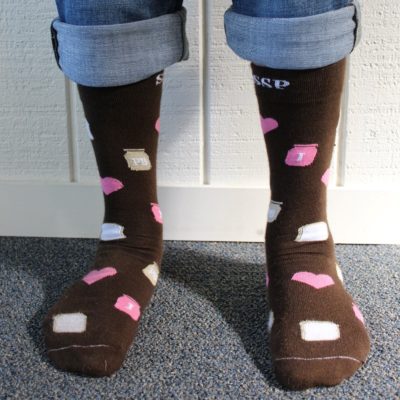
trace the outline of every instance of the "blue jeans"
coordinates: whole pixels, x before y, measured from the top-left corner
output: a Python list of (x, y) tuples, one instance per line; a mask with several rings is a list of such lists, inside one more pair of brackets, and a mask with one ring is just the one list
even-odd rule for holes
[[(118, 86), (142, 80), (175, 63), (189, 58), (189, 45), (186, 33), (186, 9), (182, 0), (65, 0), (56, 0), (59, 16), (51, 22), (53, 45), (59, 68), (72, 80), (85, 86)], [(241, 58), (263, 66), (280, 69), (308, 69), (322, 67), (338, 61), (352, 52), (360, 38), (360, 6), (357, 0), (233, 0), (231, 6), (224, 13), (224, 26), (227, 45)]]

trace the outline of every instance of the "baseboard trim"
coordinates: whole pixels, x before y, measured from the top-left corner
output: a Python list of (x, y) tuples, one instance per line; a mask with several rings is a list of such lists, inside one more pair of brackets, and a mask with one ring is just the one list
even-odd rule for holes
[[(258, 188), (245, 188), (206, 186), (159, 186), (159, 199), (164, 219), (164, 240), (262, 242), (264, 238), (266, 217), (270, 195), (269, 190)], [(0, 182), (0, 236), (66, 237), (98, 238), (103, 217), (103, 200), (100, 185), (79, 183), (17, 182)], [(336, 243), (372, 244), (400, 244), (400, 190), (335, 187), (328, 189), (328, 221)]]

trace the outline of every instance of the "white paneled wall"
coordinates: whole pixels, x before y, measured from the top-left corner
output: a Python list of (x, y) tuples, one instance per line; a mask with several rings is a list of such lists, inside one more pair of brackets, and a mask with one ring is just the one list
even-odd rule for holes
[(226, 44), (223, 22), (223, 13), (231, 3), (229, 0), (209, 3), (214, 5), (209, 11), (209, 56), (208, 60), (209, 94), (209, 155), (210, 165), (209, 180), (211, 184), (235, 186), (265, 186), (267, 182), (268, 166), (264, 141), (260, 126), (258, 109), (249, 62), (238, 58)]
[(0, 136), (1, 140), (0, 153), (0, 178), (4, 180), (28, 180), (43, 181), (50, 180), (69, 181), (69, 168), (66, 101), (64, 81), (54, 66), (54, 59), (49, 38), (49, 22), (54, 14), (54, 7), (51, 1), (36, 2), (31, 0), (20, 2), (9, 0), (2, 0), (0, 7)]
[(364, 4), (363, 25), (363, 41), (358, 49), (351, 58), (348, 117), (345, 168), (345, 185), (370, 185), (388, 187), (400, 187), (400, 27), (400, 3), (388, 0), (370, 1), (366, 0)]
[[(184, 4), (188, 11), (187, 33), (190, 44), (190, 59), (167, 68), (165, 73), (158, 161), (159, 197), (165, 215), (165, 239), (262, 241), (269, 199), (268, 182), (268, 165), (249, 63), (237, 57), (226, 44), (223, 23), (223, 14), (231, 0), (211, 1), (185, 0)], [(66, 80), (54, 61), (48, 27), (56, 12), (53, 0), (19, 2), (3, 0), (0, 6), (0, 235), (83, 237), (98, 237), (103, 208), (99, 179), (91, 144), (85, 129), (82, 109), (74, 82)], [(360, 43), (350, 57), (347, 81), (332, 163), (333, 171), (329, 189), (329, 221), (336, 243), (399, 243), (400, 205), (400, 46), (399, 42), (400, 4), (389, 0), (362, 3), (363, 36)]]

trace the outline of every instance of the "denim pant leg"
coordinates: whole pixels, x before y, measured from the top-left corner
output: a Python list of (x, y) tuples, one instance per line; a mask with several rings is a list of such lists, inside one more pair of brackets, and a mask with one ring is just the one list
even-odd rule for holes
[(233, 0), (231, 5), (224, 14), (224, 25), (227, 44), (237, 55), (258, 65), (281, 69), (309, 69), (323, 67), (338, 61), (350, 54), (360, 40), (361, 32), (360, 19), (360, 6), (357, 0)]
[(113, 1), (107, 0), (56, 0), (57, 8), (60, 20), (69, 24), (78, 25), (101, 25), (120, 24), (154, 18), (166, 14), (175, 12), (182, 7), (183, 0), (117, 0)]
[(97, 87), (118, 86), (132, 83), (145, 79), (170, 65), (189, 58), (189, 46), (186, 34), (186, 10), (182, 5), (182, 0), (56, 0), (59, 16), (51, 22), (51, 32), (54, 51), (58, 66), (68, 78), (79, 84)]

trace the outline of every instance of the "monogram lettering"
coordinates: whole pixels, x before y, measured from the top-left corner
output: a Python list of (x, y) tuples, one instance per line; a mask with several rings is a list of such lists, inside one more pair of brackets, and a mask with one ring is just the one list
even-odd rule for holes
[(261, 77), (259, 76), (254, 74), (253, 77), (254, 83), (259, 86), (270, 89), (274, 89), (283, 90), (289, 86), (290, 82), (286, 80), (272, 79), (273, 78)]
[(156, 78), (156, 86), (161, 84), (163, 81), (164, 76), (163, 73), (161, 73), (157, 75)]

